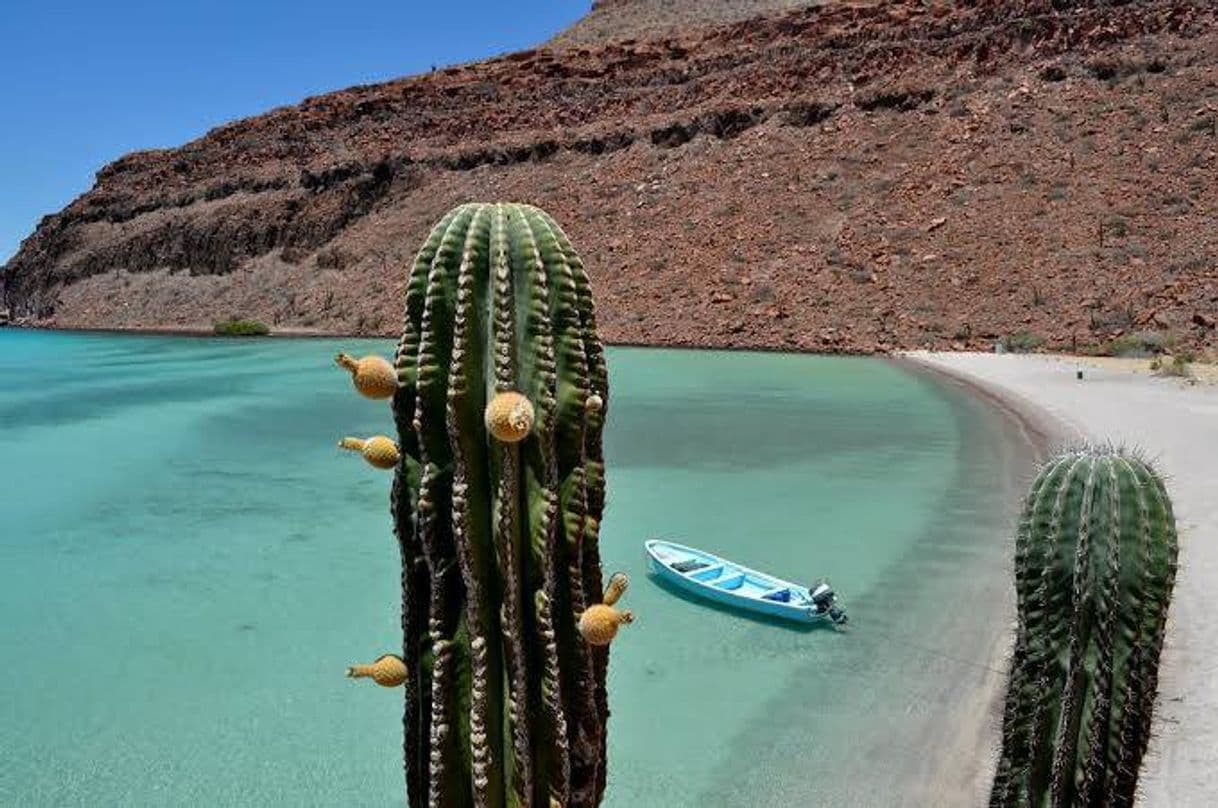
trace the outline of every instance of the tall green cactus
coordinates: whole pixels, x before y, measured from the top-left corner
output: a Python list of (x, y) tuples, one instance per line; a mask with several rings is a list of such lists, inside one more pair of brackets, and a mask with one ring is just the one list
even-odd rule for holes
[(1147, 745), (1157, 685), (1158, 663), (1176, 567), (1177, 537), (1171, 505), (1162, 480), (1144, 460), (1116, 449), (1087, 449), (1061, 455), (1049, 463), (1037, 477), (1026, 500), (1016, 539), (1015, 568), (1018, 609), (1018, 627), (1005, 706), (1002, 753), (991, 795), (990, 806), (1131, 806), (1141, 761)]
[[(396, 464), (391, 506), (402, 564), (405, 702), (405, 763), (409, 806), (503, 808), (518, 806), (590, 808), (599, 804), (605, 787), (608, 640), (630, 616), (611, 607), (626, 584), (620, 577), (603, 597), (598, 537), (605, 496), (602, 432), (608, 396), (606, 363), (596, 327), (591, 290), (582, 262), (554, 221), (538, 208), (514, 204), (466, 204), (453, 209), (435, 226), (414, 261), (406, 290), (404, 330), (393, 361), (398, 386), (390, 392), (400, 454), (379, 447), (386, 438), (345, 440), (343, 446), (361, 451), (373, 465)], [(376, 361), (338, 357), (365, 395), (379, 395)], [(353, 666), (351, 675), (398, 683), (392, 657), (385, 668)]]

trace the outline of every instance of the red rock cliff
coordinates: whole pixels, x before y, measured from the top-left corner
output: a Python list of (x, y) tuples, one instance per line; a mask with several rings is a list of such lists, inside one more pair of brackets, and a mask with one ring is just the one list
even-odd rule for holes
[[(1081, 348), (1136, 330), (1170, 331), (1192, 348), (1215, 347), (1218, 298), (1214, 212), (1218, 207), (1218, 25), (1210, 2), (1157, 0), (1135, 3), (1023, 1), (970, 3), (865, 2), (796, 9), (721, 25), (713, 15), (670, 35), (610, 41), (563, 37), (545, 48), (374, 86), (355, 87), (221, 127), (180, 148), (128, 155), (102, 170), (93, 189), (42, 223), (5, 268), (4, 296), (14, 316), (71, 327), (190, 326), (233, 315), (253, 316), (283, 327), (377, 334), (393, 332), (400, 317), (404, 268), (429, 225), (454, 203), (470, 199), (511, 199), (541, 204), (565, 224), (591, 268), (607, 337), (626, 342), (864, 351), (902, 347), (986, 347), (998, 337), (1026, 332), (1054, 347)], [(601, 5), (590, 15), (631, 14), (648, 0)], [(627, 24), (609, 17), (605, 37)]]

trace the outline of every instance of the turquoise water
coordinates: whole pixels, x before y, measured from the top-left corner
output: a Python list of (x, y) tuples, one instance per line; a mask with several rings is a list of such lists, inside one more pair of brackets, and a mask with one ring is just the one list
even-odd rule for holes
[[(335, 449), (337, 437), (390, 430), (386, 406), (358, 398), (330, 360), (337, 348), (388, 351), (388, 343), (327, 340), (239, 341), (10, 331), (0, 338), (0, 804), (27, 806), (264, 805), (391, 806), (401, 801), (400, 695), (343, 680), (344, 667), (398, 646), (398, 570), (387, 510), (388, 477)], [(901, 804), (881, 797), (903, 766), (879, 767), (885, 755), (934, 761), (935, 750), (917, 751), (927, 725), (952, 709), (938, 683), (989, 675), (986, 639), (999, 625), (944, 637), (933, 631), (978, 596), (1004, 592), (1009, 487), (1025, 468), (1003, 421), (979, 402), (901, 367), (881, 360), (622, 349), (610, 351), (613, 399), (607, 443), (610, 493), (601, 546), (606, 567), (632, 574), (625, 602), (638, 616), (613, 645), (610, 808), (756, 805), (776, 798), (810, 804)], [(752, 566), (801, 579), (830, 575), (854, 620), (850, 633), (785, 628), (684, 601), (647, 578), (640, 542), (653, 535), (684, 539)]]

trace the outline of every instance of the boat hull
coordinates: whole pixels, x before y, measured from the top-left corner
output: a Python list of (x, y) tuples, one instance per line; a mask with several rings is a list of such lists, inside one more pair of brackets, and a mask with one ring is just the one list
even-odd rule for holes
[[(653, 539), (645, 543), (651, 571), (659, 578), (695, 596), (741, 610), (805, 624), (812, 624), (830, 620), (828, 612), (820, 612), (807, 597), (808, 588), (740, 565), (701, 550), (676, 543)], [(786, 602), (772, 598), (786, 590), (792, 599)]]

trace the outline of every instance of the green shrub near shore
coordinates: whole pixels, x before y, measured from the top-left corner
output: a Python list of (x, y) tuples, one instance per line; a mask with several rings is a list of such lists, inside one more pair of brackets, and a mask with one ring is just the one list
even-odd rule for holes
[(1016, 353), (1028, 353), (1033, 351), (1045, 342), (1044, 338), (1040, 335), (1025, 331), (1021, 331), (1004, 337), (1000, 340), (1000, 344), (1005, 352)]
[(1175, 335), (1165, 331), (1139, 331), (1120, 336), (1098, 346), (1092, 351), (1095, 355), (1134, 358), (1143, 358), (1157, 356), (1170, 352), (1176, 340)]
[(1190, 364), (1194, 358), (1192, 354), (1185, 352), (1169, 357), (1157, 358), (1151, 362), (1150, 368), (1158, 375), (1175, 377), (1190, 378), (1192, 374)]
[(234, 319), (216, 321), (213, 327), (214, 333), (219, 336), (264, 336), (270, 334), (270, 327), (261, 321), (253, 319)]

